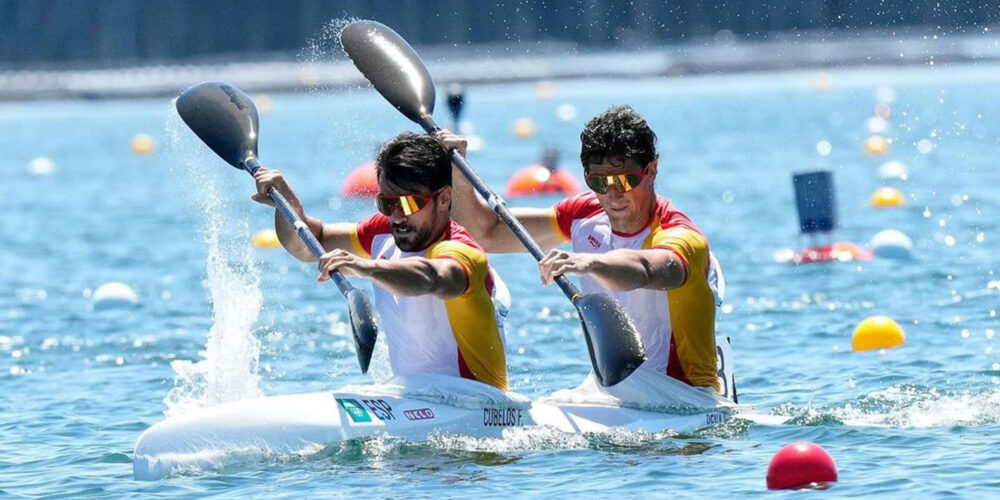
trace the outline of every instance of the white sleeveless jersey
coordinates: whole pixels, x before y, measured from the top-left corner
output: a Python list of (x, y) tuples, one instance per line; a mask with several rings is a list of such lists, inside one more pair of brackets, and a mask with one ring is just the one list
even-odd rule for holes
[(660, 198), (648, 225), (635, 234), (620, 234), (612, 231), (609, 218), (591, 191), (567, 199), (557, 204), (551, 215), (554, 231), (572, 243), (573, 251), (580, 253), (604, 253), (619, 249), (640, 250), (658, 248), (671, 251), (683, 262), (686, 274), (682, 287), (666, 291), (641, 289), (621, 292), (606, 289), (590, 276), (580, 276), (582, 290), (586, 293), (604, 292), (618, 301), (629, 314), (638, 330), (647, 354), (643, 368), (664, 373), (695, 386), (709, 386), (720, 389), (716, 358), (714, 323), (717, 294), (709, 279), (710, 274), (714, 279), (707, 240), (687, 216), (673, 208), (665, 198)]
[(402, 259), (416, 257), (453, 259), (461, 264), (466, 271), (469, 287), (462, 296), (445, 301), (432, 295), (412, 296), (397, 296), (379, 287), (374, 287), (374, 303), (388, 347), (391, 368), (394, 374), (439, 373), (474, 379), (506, 390), (506, 367), (502, 323), (492, 300), (494, 276), (482, 251), (460, 225), (453, 222), (443, 239), (421, 251), (405, 252), (396, 246), (387, 218), (379, 214), (359, 223), (353, 239), (356, 253), (375, 259)]

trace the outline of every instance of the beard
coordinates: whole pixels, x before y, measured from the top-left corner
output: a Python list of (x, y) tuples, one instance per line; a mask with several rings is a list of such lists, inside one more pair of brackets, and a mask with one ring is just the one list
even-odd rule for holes
[(433, 222), (422, 227), (417, 227), (410, 224), (391, 224), (393, 237), (397, 247), (402, 251), (413, 252), (424, 249), (432, 243), (433, 237), (432, 231), (435, 225)]

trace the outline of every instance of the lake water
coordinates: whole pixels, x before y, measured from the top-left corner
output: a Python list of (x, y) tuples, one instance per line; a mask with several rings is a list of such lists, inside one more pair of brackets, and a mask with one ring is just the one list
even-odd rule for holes
[[(832, 88), (820, 91), (813, 71), (678, 79), (556, 81), (551, 99), (542, 99), (534, 82), (469, 87), (465, 117), (484, 144), (469, 161), (497, 191), (517, 168), (537, 161), (545, 144), (561, 148), (564, 166), (577, 174), (578, 134), (586, 120), (613, 104), (629, 103), (645, 116), (661, 139), (658, 190), (698, 222), (726, 270), (729, 297), (719, 314), (718, 333), (733, 339), (741, 402), (756, 404), (760, 412), (796, 416), (788, 426), (757, 426), (742, 421), (688, 435), (619, 432), (582, 439), (544, 432), (514, 435), (506, 443), (450, 436), (419, 444), (384, 438), (338, 446), (308, 457), (273, 457), (146, 483), (132, 480), (131, 454), (137, 436), (168, 413), (246, 397), (318, 391), (371, 380), (358, 372), (342, 298), (333, 286), (316, 284), (314, 268), (278, 250), (253, 249), (249, 237), (272, 223), (272, 210), (249, 201), (252, 179), (218, 160), (182, 125), (169, 100), (0, 103), (0, 168), (4, 175), (0, 239), (0, 496), (47, 497), (389, 497), (642, 495), (691, 497), (767, 495), (764, 477), (770, 457), (785, 443), (812, 440), (833, 454), (841, 479), (827, 495), (987, 497), (1000, 491), (996, 453), (1000, 446), (1000, 357), (995, 350), (1000, 292), (995, 240), (1000, 234), (997, 150), (1000, 133), (1000, 81), (995, 66), (831, 71)], [(260, 156), (265, 163), (283, 170), (311, 213), (326, 220), (356, 221), (375, 210), (370, 200), (341, 199), (340, 182), (353, 167), (369, 159), (379, 142), (413, 126), (370, 90), (272, 95), (273, 111), (261, 116)], [(532, 259), (524, 254), (492, 257), (515, 298), (506, 333), (511, 389), (534, 398), (580, 383), (590, 367), (573, 308), (556, 288), (541, 289)], [(841, 225), (836, 239), (864, 243), (879, 230), (891, 228), (906, 232), (914, 241), (915, 259), (795, 266), (775, 262), (775, 250), (806, 245), (797, 232), (791, 174), (814, 169), (833, 170)], [(850, 336), (857, 322), (876, 313), (894, 317), (906, 330), (906, 345), (887, 351), (852, 353)], [(894, 140), (888, 156), (870, 157), (861, 150), (874, 105), (894, 93), (886, 136)], [(94, 310), (91, 296), (99, 284), (125, 281), (141, 298), (134, 309)], [(869, 209), (868, 195), (887, 182), (906, 193), (905, 208)], [(887, 160), (903, 161), (911, 171), (908, 181), (882, 181), (876, 171)], [(137, 156), (128, 147), (136, 133), (148, 133), (159, 143), (155, 155)], [(537, 122), (537, 136), (519, 140), (510, 130), (520, 116)], [(28, 162), (41, 155), (55, 161), (55, 171), (34, 174)], [(510, 201), (511, 205), (551, 206), (555, 198)], [(389, 375), (383, 354), (372, 369), (375, 378)], [(449, 123), (442, 98), (437, 121)], [(830, 155), (818, 153), (819, 141), (829, 141)]]

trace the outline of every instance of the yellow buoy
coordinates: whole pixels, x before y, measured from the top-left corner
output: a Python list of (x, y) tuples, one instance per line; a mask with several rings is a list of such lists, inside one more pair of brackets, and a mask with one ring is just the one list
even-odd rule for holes
[(270, 113), (273, 109), (273, 100), (269, 94), (258, 94), (253, 97), (254, 103), (258, 110), (261, 114), (265, 114)]
[(878, 189), (871, 196), (870, 201), (870, 205), (875, 208), (884, 208), (899, 207), (905, 205), (905, 196), (897, 189), (892, 187), (886, 186)]
[(890, 148), (891, 142), (885, 138), (879, 135), (873, 135), (866, 140), (863, 145), (863, 148), (866, 153), (870, 155), (884, 155), (888, 153)]
[(133, 153), (139, 155), (148, 155), (154, 153), (156, 148), (156, 144), (153, 138), (146, 134), (137, 134), (130, 140), (130, 148)]
[(902, 345), (905, 341), (904, 331), (897, 322), (886, 316), (872, 316), (861, 322), (854, 331), (852, 341), (852, 347), (854, 351), (863, 351), (890, 348)]
[(259, 248), (279, 248), (281, 245), (275, 232), (273, 229), (265, 229), (257, 232), (253, 235), (252, 242), (254, 247)]
[(522, 117), (517, 120), (514, 125), (513, 130), (514, 135), (520, 138), (525, 139), (533, 137), (536, 132), (536, 124), (530, 118)]

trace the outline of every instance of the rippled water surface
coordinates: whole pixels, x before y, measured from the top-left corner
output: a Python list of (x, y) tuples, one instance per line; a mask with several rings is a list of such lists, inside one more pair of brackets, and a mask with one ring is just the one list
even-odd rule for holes
[[(625, 433), (580, 437), (535, 430), (515, 432), (503, 441), (439, 435), (427, 443), (406, 443), (388, 437), (321, 449), (308, 456), (272, 456), (154, 482), (133, 482), (130, 455), (138, 434), (168, 413), (250, 396), (316, 391), (369, 380), (357, 372), (343, 301), (333, 286), (316, 284), (314, 269), (277, 250), (253, 250), (249, 237), (272, 222), (270, 210), (249, 200), (251, 179), (212, 156), (177, 119), (169, 100), (10, 103), (0, 105), (0, 146), (3, 181), (0, 262), (0, 496), (159, 497), (359, 497), (644, 494), (654, 491), (685, 497), (762, 495), (768, 459), (782, 446), (797, 439), (818, 442), (834, 456), (841, 479), (827, 494), (986, 497), (999, 491), (1000, 360), (994, 350), (1000, 294), (995, 241), (1000, 235), (996, 155), (1000, 130), (999, 80), (995, 67), (832, 72), (833, 89), (818, 91), (814, 72), (663, 80), (554, 82), (554, 98), (541, 100), (534, 84), (476, 86), (468, 89), (466, 117), (484, 144), (469, 159), (498, 191), (514, 170), (537, 160), (545, 144), (561, 148), (564, 165), (575, 170), (579, 131), (586, 119), (614, 103), (629, 103), (646, 116), (661, 140), (659, 189), (701, 224), (726, 270), (730, 293), (718, 321), (719, 334), (733, 338), (742, 402), (755, 403), (761, 412), (794, 415), (793, 424), (773, 427), (737, 422), (691, 435)], [(370, 202), (340, 198), (340, 181), (354, 166), (369, 159), (378, 142), (412, 126), (370, 90), (273, 96), (273, 111), (261, 116), (260, 158), (285, 172), (311, 213), (327, 220), (357, 220), (374, 210)], [(589, 369), (573, 308), (555, 288), (541, 289), (530, 256), (494, 256), (515, 300), (507, 328), (512, 389), (534, 398), (578, 383)], [(842, 226), (837, 238), (863, 244), (880, 229), (896, 228), (913, 237), (915, 260), (794, 266), (774, 262), (774, 251), (807, 243), (798, 237), (790, 174), (809, 169), (833, 169)], [(891, 315), (906, 329), (906, 346), (882, 352), (852, 353), (851, 332), (858, 321), (875, 314)], [(882, 85), (895, 90), (886, 135), (894, 140), (888, 156), (866, 157), (861, 146)], [(908, 197), (903, 209), (868, 209), (868, 196), (884, 183), (875, 172), (890, 158), (910, 167), (909, 181), (889, 181)], [(91, 296), (100, 284), (113, 281), (127, 282), (141, 298), (134, 310), (93, 310)], [(135, 156), (127, 144), (140, 131), (151, 134), (159, 146), (152, 156)], [(518, 117), (531, 117), (539, 127), (534, 139), (517, 139), (510, 130)], [(29, 160), (50, 157), (57, 167), (49, 174), (32, 173)], [(545, 207), (556, 199), (511, 200)], [(387, 376), (383, 352), (372, 372)], [(818, 154), (818, 142), (829, 141), (832, 153)]]

